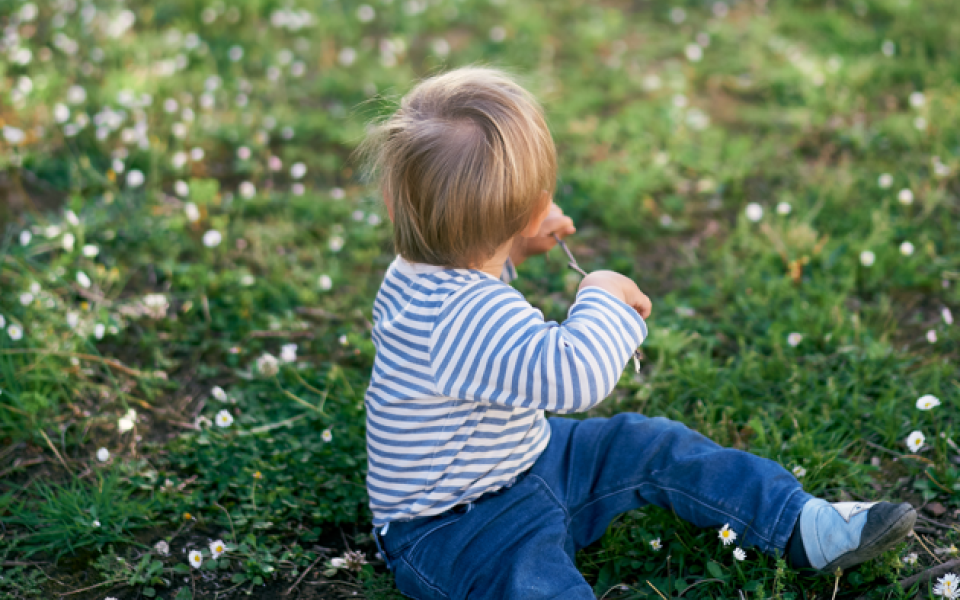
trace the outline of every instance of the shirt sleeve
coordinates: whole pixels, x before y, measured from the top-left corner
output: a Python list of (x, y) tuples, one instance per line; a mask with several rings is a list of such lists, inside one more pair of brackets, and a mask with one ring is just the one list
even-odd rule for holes
[(518, 274), (515, 266), (510, 258), (508, 257), (504, 265), (502, 273), (500, 278), (504, 283), (509, 284), (518, 278)]
[(431, 336), (430, 359), (437, 393), (462, 400), (521, 408), (540, 409), (558, 413), (572, 413), (585, 411), (599, 404), (614, 388), (628, 360), (647, 335), (646, 324), (634, 309), (601, 288), (588, 287), (581, 290), (563, 323), (545, 322), (542, 313), (529, 304), (520, 293), (499, 281), (487, 278), (459, 290), (445, 301)]

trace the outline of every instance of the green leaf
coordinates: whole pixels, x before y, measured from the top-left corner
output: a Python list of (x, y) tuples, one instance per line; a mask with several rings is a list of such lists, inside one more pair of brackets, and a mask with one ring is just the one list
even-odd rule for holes
[(175, 600), (192, 600), (192, 594), (190, 588), (184, 587), (179, 590), (174, 599)]
[(142, 594), (147, 597), (150, 598), (154, 597), (156, 595), (156, 591), (155, 588), (151, 587), (147, 587), (142, 590)]
[(714, 561), (710, 561), (707, 565), (707, 569), (710, 574), (715, 578), (723, 578), (723, 572), (722, 568), (718, 563)]
[(263, 580), (261, 576), (255, 576), (252, 581), (254, 585), (261, 585), (263, 584)]
[(187, 564), (183, 563), (177, 563), (173, 568), (174, 572), (181, 574), (190, 574), (190, 568)]
[(236, 573), (231, 577), (231, 582), (235, 584), (240, 584), (247, 580), (247, 576), (243, 573)]
[(148, 571), (149, 574), (152, 575), (160, 572), (163, 568), (163, 563), (158, 560), (153, 560), (150, 564)]
[(215, 570), (217, 567), (217, 561), (214, 559), (209, 559), (203, 562), (202, 568), (205, 570)]

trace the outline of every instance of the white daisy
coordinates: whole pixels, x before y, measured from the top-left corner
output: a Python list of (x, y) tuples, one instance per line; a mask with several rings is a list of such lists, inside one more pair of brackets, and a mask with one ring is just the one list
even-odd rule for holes
[(96, 245), (90, 244), (85, 244), (82, 249), (82, 254), (88, 258), (92, 258), (96, 257), (99, 253), (99, 249)]
[(733, 543), (737, 538), (737, 533), (731, 529), (730, 530), (729, 524), (725, 524), (719, 531), (719, 537), (722, 541), (724, 545), (728, 545)]
[(938, 337), (936, 331), (931, 329), (926, 334), (926, 338), (928, 342), (932, 344), (937, 342), (938, 341)]
[(137, 414), (135, 410), (129, 409), (125, 415), (118, 420), (118, 430), (122, 433), (130, 430), (134, 428)]
[(907, 437), (906, 442), (907, 446), (912, 452), (916, 452), (921, 449), (925, 441), (925, 437), (923, 433), (919, 431), (914, 431)]
[(188, 556), (190, 565), (195, 568), (199, 568), (202, 563), (202, 556), (201, 552), (196, 550), (191, 550)]
[(32, 232), (25, 230), (20, 233), (19, 239), (21, 246), (27, 246), (30, 242), (32, 238)]
[(917, 91), (910, 94), (909, 99), (910, 105), (915, 108), (922, 108), (925, 104), (925, 95), (921, 92)]
[(216, 559), (220, 557), (226, 551), (226, 547), (222, 540), (218, 539), (210, 543), (209, 547), (211, 554), (212, 558)]
[(245, 146), (241, 146), (237, 151), (237, 155), (240, 160), (248, 160), (251, 155), (251, 150)]
[(792, 211), (792, 207), (789, 203), (785, 202), (780, 202), (777, 206), (777, 210), (778, 214), (783, 215), (787, 215)]
[(733, 551), (734, 558), (739, 561), (744, 561), (746, 558), (746, 552), (742, 548), (738, 547)]
[(338, 252), (342, 249), (344, 245), (344, 241), (342, 237), (338, 236), (332, 236), (329, 241), (329, 247), (332, 252)]
[(702, 59), (703, 55), (703, 51), (700, 45), (694, 43), (690, 43), (685, 47), (684, 52), (688, 60), (692, 62), (698, 62)]
[(145, 177), (143, 173), (139, 170), (134, 169), (128, 172), (126, 177), (127, 185), (131, 187), (138, 187), (144, 183)]
[(914, 199), (914, 195), (912, 190), (906, 188), (901, 190), (898, 194), (898, 201), (905, 205), (909, 205), (913, 203)]
[(929, 410), (938, 406), (940, 406), (941, 403), (939, 399), (932, 395), (928, 394), (919, 398), (916, 403), (916, 407), (921, 410)]
[(318, 284), (321, 289), (325, 291), (332, 289), (332, 279), (328, 274), (324, 274), (319, 277)]
[(746, 206), (745, 213), (748, 219), (753, 222), (757, 222), (761, 220), (763, 216), (763, 208), (760, 204), (756, 203), (751, 203)]
[(19, 299), (20, 303), (24, 306), (28, 306), (33, 303), (34, 299), (34, 295), (29, 292), (25, 292), (19, 295)]
[(76, 280), (79, 285), (84, 288), (91, 288), (92, 283), (89, 277), (82, 271), (78, 271), (76, 275)]
[(372, 21), (375, 17), (375, 10), (371, 6), (364, 4), (359, 7), (357, 11), (357, 17), (360, 22), (366, 23)]
[(338, 558), (332, 558), (330, 562), (331, 567), (336, 568), (343, 568), (346, 564), (346, 560), (342, 558), (336, 557)]
[(227, 402), (228, 396), (224, 390), (219, 386), (214, 386), (211, 390), (211, 395), (217, 400), (221, 402)]
[(242, 183), (241, 183), (238, 190), (241, 197), (248, 199), (256, 195), (256, 188), (253, 183), (247, 181)]
[(106, 332), (106, 328), (104, 324), (96, 323), (94, 329), (94, 334), (95, 338), (99, 340), (103, 338)]
[(290, 170), (290, 174), (291, 178), (296, 179), (300, 179), (306, 175), (307, 169), (306, 165), (301, 162), (293, 164)]
[(933, 589), (934, 594), (951, 600), (958, 598), (960, 595), (960, 578), (955, 574), (949, 573), (938, 579), (936, 584)]
[(662, 543), (660, 538), (659, 537), (655, 539), (650, 541), (649, 543), (653, 551), (658, 551), (662, 549)]
[(797, 479), (801, 478), (806, 475), (807, 471), (803, 466), (797, 465), (792, 470), (792, 472)]
[(295, 362), (297, 358), (297, 344), (286, 344), (282, 346), (280, 360), (288, 363)]
[(229, 427), (233, 423), (234, 419), (231, 413), (225, 409), (218, 412), (215, 417), (215, 422), (217, 426), (222, 428)]
[(894, 55), (896, 51), (896, 45), (893, 41), (889, 40), (884, 40), (881, 46), (881, 51), (885, 56), (890, 57)]
[(878, 184), (881, 189), (886, 189), (890, 188), (893, 184), (893, 175), (886, 173), (879, 175)]
[(222, 239), (222, 235), (219, 231), (215, 230), (208, 230), (204, 235), (202, 240), (204, 245), (209, 248), (213, 248), (217, 246), (221, 243)]
[(92, 523), (92, 527), (97, 528), (98, 528), (102, 525), (101, 524), (99, 520), (94, 520)]
[(154, 548), (160, 556), (169, 556), (169, 544), (164, 540), (160, 540), (155, 544)]
[(865, 267), (871, 267), (875, 262), (876, 257), (874, 253), (870, 250), (866, 250), (860, 253), (860, 260), (861, 264)]
[(97, 459), (101, 462), (107, 462), (110, 457), (110, 453), (108, 449), (103, 447), (98, 450), (96, 455)]
[(72, 233), (66, 233), (62, 239), (62, 243), (63, 249), (67, 252), (72, 252), (74, 248), (76, 239)]
[(910, 256), (914, 253), (915, 249), (914, 245), (908, 241), (904, 241), (900, 246), (900, 251), (902, 255), (906, 256)]
[(257, 369), (263, 376), (270, 377), (276, 375), (279, 371), (279, 364), (277, 358), (268, 353), (265, 353), (257, 359)]
[(200, 218), (200, 213), (198, 207), (194, 202), (188, 202), (183, 205), (184, 207), (185, 214), (189, 222), (197, 222)]
[(174, 190), (177, 195), (181, 197), (185, 197), (189, 195), (189, 186), (186, 182), (182, 180), (177, 180), (174, 185)]
[(790, 346), (795, 347), (801, 343), (803, 339), (803, 335), (794, 331), (787, 336), (787, 342)]
[(328, 443), (332, 441), (333, 438), (332, 433), (330, 429), (326, 429), (322, 431), (321, 437), (323, 441)]
[(954, 323), (954, 319), (952, 313), (950, 309), (946, 307), (943, 307), (941, 313), (942, 317), (944, 321), (947, 325), (951, 325)]
[(918, 561), (918, 556), (916, 552), (910, 553), (903, 557), (904, 564), (911, 565), (915, 565)]

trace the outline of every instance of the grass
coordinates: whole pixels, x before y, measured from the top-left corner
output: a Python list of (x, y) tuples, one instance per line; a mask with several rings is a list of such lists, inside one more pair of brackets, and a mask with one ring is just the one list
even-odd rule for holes
[[(778, 560), (751, 552), (739, 563), (711, 530), (697, 530), (658, 508), (624, 514), (577, 562), (598, 595), (607, 598), (932, 598), (932, 583), (901, 591), (888, 585), (955, 557), (960, 536), (959, 333), (951, 315), (960, 313), (960, 45), (960, 22), (954, 2), (898, 0), (706, 3), (443, 0), (363, 3), (331, 0), (204, 2), (15, 2), (0, 6), (3, 41), (0, 165), (0, 500), (0, 597), (191, 598), (270, 596), (399, 598), (369, 539), (363, 397), (375, 353), (369, 336), (372, 300), (391, 257), (389, 227), (376, 191), (358, 181), (350, 156), (368, 120), (386, 111), (419, 76), (478, 61), (514, 69), (543, 101), (560, 152), (561, 175), (555, 200), (579, 225), (570, 246), (586, 269), (613, 268), (634, 278), (655, 303), (642, 372), (626, 372), (613, 395), (592, 415), (635, 411), (681, 420), (720, 443), (771, 458), (798, 472), (807, 491), (831, 500), (887, 498), (921, 506), (917, 535), (883, 558), (836, 577), (803, 580)], [(551, 319), (564, 318), (578, 280), (558, 252), (524, 263), (517, 286)], [(264, 353), (278, 357), (294, 343), (296, 359), (260, 370)], [(333, 565), (347, 550), (365, 551), (368, 564)], [(928, 412), (914, 406), (927, 393), (942, 403)], [(219, 538), (230, 550), (215, 559), (207, 546)], [(914, 430), (926, 437), (916, 452), (904, 442)], [(200, 568), (188, 564), (190, 550), (203, 551)], [(233, 418), (228, 428), (213, 424), (223, 410)]]

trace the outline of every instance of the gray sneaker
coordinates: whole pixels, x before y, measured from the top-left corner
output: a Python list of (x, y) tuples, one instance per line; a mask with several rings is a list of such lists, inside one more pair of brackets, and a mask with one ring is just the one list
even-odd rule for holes
[(908, 503), (895, 504), (886, 502), (848, 502), (831, 504), (821, 499), (812, 499), (804, 505), (800, 518), (800, 528), (804, 550), (812, 567), (823, 572), (833, 573), (838, 569), (846, 569), (874, 558), (893, 547), (908, 535), (916, 522), (917, 514), (914, 508)]

